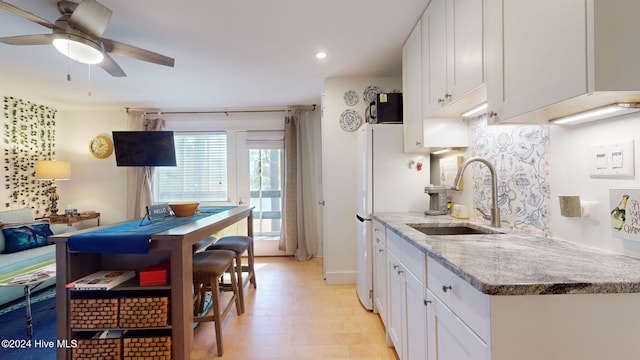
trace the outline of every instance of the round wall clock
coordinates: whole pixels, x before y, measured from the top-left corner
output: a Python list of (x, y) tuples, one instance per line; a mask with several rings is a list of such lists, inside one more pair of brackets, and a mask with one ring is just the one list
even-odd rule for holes
[(103, 135), (99, 135), (91, 139), (89, 143), (89, 150), (91, 154), (95, 157), (100, 159), (104, 159), (108, 157), (112, 154), (113, 150), (113, 143), (111, 139)]

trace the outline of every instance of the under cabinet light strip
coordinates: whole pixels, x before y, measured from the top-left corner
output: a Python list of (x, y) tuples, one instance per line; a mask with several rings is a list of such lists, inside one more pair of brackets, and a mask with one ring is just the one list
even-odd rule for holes
[(441, 149), (431, 152), (431, 154), (436, 155), (445, 153), (454, 150), (451, 148), (445, 148)]
[(463, 118), (464, 117), (474, 117), (482, 114), (485, 113), (488, 106), (488, 105), (485, 101), (485, 103), (479, 105), (461, 114)]
[(640, 111), (640, 103), (617, 103), (575, 114), (550, 120), (550, 123), (562, 125), (571, 125), (609, 118), (621, 115)]

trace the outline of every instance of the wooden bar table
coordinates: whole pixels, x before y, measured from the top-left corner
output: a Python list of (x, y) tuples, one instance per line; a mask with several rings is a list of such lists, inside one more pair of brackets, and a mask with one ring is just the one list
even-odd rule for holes
[[(170, 262), (170, 288), (171, 330), (173, 359), (189, 359), (193, 340), (192, 258), (192, 245), (221, 230), (247, 218), (247, 236), (253, 236), (253, 207), (239, 206), (151, 235), (149, 257), (158, 254), (168, 253)], [(73, 252), (68, 250), (68, 238), (73, 234), (91, 231), (93, 229), (87, 229), (75, 233), (52, 236), (50, 240), (56, 243), (57, 280), (56, 284), (57, 340), (67, 340), (66, 344), (71, 344), (73, 338), (69, 321), (70, 317), (70, 301), (69, 290), (65, 288), (66, 284), (80, 277), (98, 270), (102, 262), (100, 254), (93, 254)], [(71, 359), (71, 347), (57, 347), (57, 360)]]

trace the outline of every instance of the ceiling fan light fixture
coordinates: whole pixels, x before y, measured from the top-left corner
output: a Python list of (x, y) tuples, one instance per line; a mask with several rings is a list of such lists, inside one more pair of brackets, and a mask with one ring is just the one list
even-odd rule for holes
[(97, 43), (91, 40), (72, 34), (57, 34), (52, 41), (53, 46), (62, 54), (78, 62), (86, 64), (98, 64), (102, 62), (104, 58), (103, 48)]

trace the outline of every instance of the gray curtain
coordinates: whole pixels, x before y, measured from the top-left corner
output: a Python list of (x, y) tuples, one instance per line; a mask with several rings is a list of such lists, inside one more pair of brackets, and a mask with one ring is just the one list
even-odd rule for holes
[(314, 149), (318, 137), (309, 111), (297, 109), (293, 111), (285, 117), (284, 154), (283, 215), (283, 226), (279, 249), (290, 255), (294, 255), (299, 260), (307, 260), (316, 255), (319, 241), (318, 217), (316, 195), (316, 165), (318, 161)]
[[(153, 196), (152, 192), (153, 186), (153, 175), (156, 169), (152, 167), (131, 167), (127, 169), (127, 215), (128, 219), (134, 219), (146, 216), (146, 206), (153, 204)], [(129, 128), (136, 131), (159, 131), (164, 130), (166, 123), (164, 119), (144, 119), (144, 112), (131, 112), (129, 115)]]

